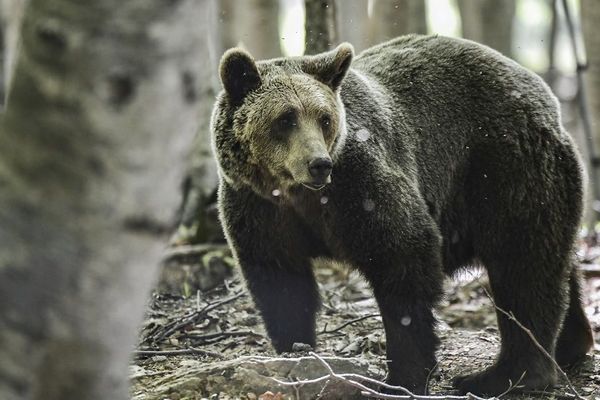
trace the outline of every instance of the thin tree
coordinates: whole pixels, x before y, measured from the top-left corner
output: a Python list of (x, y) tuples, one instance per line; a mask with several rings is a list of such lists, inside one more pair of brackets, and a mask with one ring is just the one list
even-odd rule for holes
[(305, 54), (314, 54), (326, 51), (332, 48), (337, 41), (336, 10), (336, 5), (334, 0), (305, 0)]
[[(178, 227), (170, 243), (174, 245), (202, 243), (222, 239), (223, 235), (216, 213), (210, 213), (216, 200), (217, 179), (217, 165), (211, 150), (210, 129), (210, 119), (215, 97), (220, 88), (217, 76), (217, 66), (224, 47), (223, 40), (231, 40), (231, 34), (224, 32), (218, 17), (222, 19), (227, 19), (231, 11), (228, 7), (228, 2), (218, 2), (214, 0), (210, 0), (207, 4), (208, 23), (203, 25), (199, 28), (207, 39), (198, 44), (203, 47), (204, 56), (201, 61), (201, 67), (197, 72), (197, 82), (189, 82), (200, 87), (200, 91), (187, 93), (198, 103), (198, 129), (189, 156), (189, 166), (184, 180), (182, 184), (182, 202)], [(185, 77), (191, 80), (191, 75)], [(221, 34), (225, 35), (224, 39)]]
[[(592, 142), (594, 149), (592, 153), (597, 157), (600, 153), (600, 50), (600, 27), (598, 23), (600, 20), (600, 2), (596, 0), (581, 0), (581, 12), (584, 38), (588, 68), (585, 72), (585, 86), (587, 90), (587, 95), (584, 101), (589, 100), (589, 107), (586, 112), (591, 124)], [(599, 192), (600, 184), (599, 178), (600, 174), (600, 170), (596, 169), (595, 174), (589, 174), (596, 178), (596, 182), (591, 182), (595, 189), (594, 195)], [(591, 164), (589, 168), (598, 168), (597, 160), (591, 160)], [(598, 212), (598, 203), (593, 205), (595, 210)], [(600, 199), (596, 198), (595, 203)]]
[(196, 125), (197, 85), (205, 37), (200, 28), (205, 20), (205, 1), (149, 2), (142, 0), (119, 1), (31, 0), (22, 27), (22, 43), (7, 110), (0, 123), (0, 398), (4, 400), (28, 399), (61, 400), (123, 400), (128, 398), (127, 377), (130, 352), (135, 342), (146, 299), (178, 200), (176, 186), (183, 174), (186, 154)]
[(248, 0), (240, 1), (238, 0), (228, 5), (224, 4), (229, 10), (233, 23), (230, 22), (229, 29), (233, 28), (233, 37), (237, 43), (229, 43), (232, 45), (241, 45), (245, 48), (257, 59), (264, 59), (277, 57), (281, 55), (279, 27), (279, 1), (275, 0)]
[(368, 32), (369, 26), (368, 1), (362, 0), (343, 0), (336, 3), (337, 25), (339, 33), (339, 42), (347, 41), (351, 43), (357, 52), (362, 50), (369, 46), (369, 41)]
[(370, 40), (371, 44), (376, 44), (393, 38), (411, 33), (424, 34), (428, 32), (426, 17), (426, 5), (424, 0), (374, 0), (370, 22)]
[(461, 18), (463, 37), (490, 46), (508, 57), (512, 57), (512, 25), (516, 10), (516, 0), (458, 0), (458, 4)]

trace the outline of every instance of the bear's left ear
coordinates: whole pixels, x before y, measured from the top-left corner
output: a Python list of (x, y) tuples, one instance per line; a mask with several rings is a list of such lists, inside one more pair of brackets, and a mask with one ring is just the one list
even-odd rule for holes
[(342, 43), (332, 50), (328, 52), (314, 56), (308, 59), (303, 68), (306, 73), (312, 75), (320, 81), (329, 86), (335, 91), (339, 88), (351, 64), (354, 54), (354, 50), (352, 45), (348, 43)]
[(225, 91), (233, 103), (237, 105), (241, 104), (248, 93), (258, 88), (261, 84), (261, 78), (255, 62), (251, 55), (245, 51), (239, 48), (234, 48), (225, 52), (221, 60), (219, 68), (220, 77)]

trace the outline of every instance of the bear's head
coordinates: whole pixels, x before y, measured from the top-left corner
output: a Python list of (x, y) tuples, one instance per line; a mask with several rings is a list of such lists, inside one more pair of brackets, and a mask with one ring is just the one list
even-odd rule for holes
[(332, 51), (313, 56), (286, 58), (257, 62), (245, 51), (237, 48), (229, 50), (223, 55), (220, 65), (220, 77), (224, 89), (218, 97), (211, 124), (214, 149), (222, 176), (232, 185), (250, 185), (259, 195), (270, 196), (272, 192), (285, 194), (292, 188), (302, 186), (316, 191), (332, 181), (334, 155), (343, 143), (346, 133), (344, 108), (339, 95), (341, 85), (353, 58), (353, 47), (348, 44), (342, 44)]

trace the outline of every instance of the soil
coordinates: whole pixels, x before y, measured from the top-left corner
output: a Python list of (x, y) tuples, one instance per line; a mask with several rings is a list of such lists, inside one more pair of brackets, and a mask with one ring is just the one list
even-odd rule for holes
[[(295, 354), (275, 355), (265, 334), (260, 317), (244, 287), (243, 283), (226, 246), (202, 246), (176, 249), (167, 256), (162, 278), (149, 304), (137, 352), (131, 367), (132, 397), (136, 400), (249, 399), (277, 400), (286, 399), (341, 399), (362, 398), (358, 390), (336, 381), (313, 383), (296, 388), (279, 385), (273, 378), (285, 381), (311, 379), (327, 375), (325, 367), (302, 347)], [(356, 273), (339, 264), (320, 262), (315, 268), (323, 300), (322, 310), (318, 320), (318, 354), (323, 356), (336, 373), (352, 372), (380, 380), (384, 378), (385, 338), (377, 306), (365, 281)], [(452, 377), (481, 369), (492, 363), (499, 345), (499, 339), (494, 310), (482, 286), (486, 284), (485, 274), (475, 271), (447, 280), (447, 296), (437, 311), (440, 322), (438, 329), (442, 344), (438, 354), (439, 362), (428, 383), (431, 395), (453, 395)], [(600, 277), (586, 278), (586, 310), (594, 326), (598, 346), (583, 362), (568, 372), (573, 385), (582, 396), (594, 400), (600, 400)], [(543, 393), (504, 395), (509, 399), (543, 398), (572, 399), (572, 393), (564, 383)], [(592, 264), (600, 254), (596, 247), (582, 245), (581, 258)]]

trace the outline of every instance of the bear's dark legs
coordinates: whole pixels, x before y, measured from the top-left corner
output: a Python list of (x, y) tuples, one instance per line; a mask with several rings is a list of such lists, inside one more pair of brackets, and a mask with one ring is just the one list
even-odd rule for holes
[(581, 294), (580, 279), (578, 271), (574, 265), (569, 280), (569, 305), (562, 329), (557, 342), (555, 356), (558, 363), (562, 366), (568, 366), (573, 364), (583, 358), (593, 345), (594, 341), (590, 324), (585, 314), (581, 300)]
[(253, 267), (247, 264), (241, 264), (248, 287), (259, 310), (262, 315), (267, 332), (276, 351), (280, 353), (291, 351), (294, 343), (302, 343), (309, 344), (314, 348), (316, 344), (315, 329), (315, 317), (320, 304), (317, 285), (312, 271), (309, 265), (293, 268), (280, 265)]
[[(526, 262), (513, 262), (519, 258), (513, 254), (515, 258), (510, 265), (488, 265), (488, 272), (493, 298), (497, 307), (513, 315), (524, 326), (530, 330), (540, 345), (549, 353), (553, 357), (557, 334), (564, 314), (566, 295), (561, 279), (556, 279), (562, 272), (556, 269), (552, 271), (544, 265), (532, 257)], [(542, 389), (555, 383), (557, 374), (553, 362), (536, 347), (533, 341), (521, 327), (503, 313), (497, 310), (497, 315), (501, 339), (501, 350), (495, 364), (481, 372), (457, 378), (454, 383), (462, 393), (470, 392), (489, 395), (498, 395), (514, 384), (525, 374), (520, 382), (527, 390)]]
[(432, 309), (442, 293), (441, 283), (444, 281), (442, 276), (431, 276), (435, 267), (430, 266), (429, 275), (423, 275), (414, 268), (407, 267), (405, 271), (417, 272), (413, 275), (408, 272), (404, 276), (398, 271), (385, 271), (384, 267), (374, 267), (369, 270), (374, 271), (378, 274), (368, 273), (364, 274), (370, 282), (381, 312), (386, 335), (386, 340), (388, 375), (386, 381), (390, 384), (403, 386), (417, 394), (424, 394), (427, 376), (436, 363), (435, 351), (440, 342), (434, 332), (436, 320), (432, 313)]

